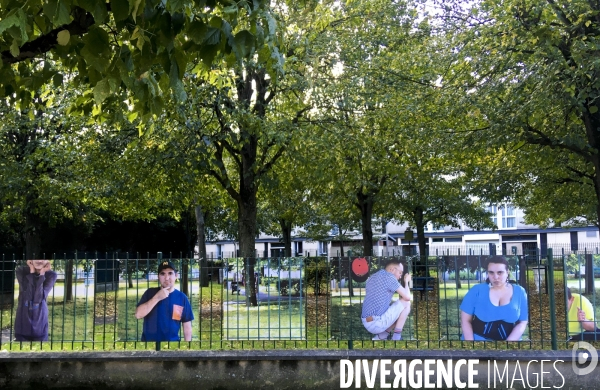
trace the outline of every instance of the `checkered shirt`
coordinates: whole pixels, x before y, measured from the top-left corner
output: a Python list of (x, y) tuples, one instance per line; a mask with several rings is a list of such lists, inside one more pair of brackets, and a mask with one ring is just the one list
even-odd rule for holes
[(397, 289), (400, 287), (400, 283), (396, 279), (393, 274), (388, 272), (385, 270), (380, 270), (370, 276), (366, 283), (366, 295), (363, 302), (361, 318), (366, 318), (370, 316), (381, 316), (386, 312), (390, 304), (392, 298)]

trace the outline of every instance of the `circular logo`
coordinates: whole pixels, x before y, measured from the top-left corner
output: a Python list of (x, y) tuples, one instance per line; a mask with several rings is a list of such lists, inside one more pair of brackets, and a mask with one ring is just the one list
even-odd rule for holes
[(366, 258), (362, 257), (363, 258), (357, 258), (353, 261), (351, 265), (351, 269), (352, 279), (357, 282), (365, 282), (369, 275), (369, 266), (368, 262)]
[[(572, 349), (572, 366), (573, 370), (576, 375), (586, 375), (594, 371), (598, 363), (598, 356), (597, 351), (594, 346), (589, 343), (582, 341), (578, 341), (580, 342), (575, 343)], [(584, 364), (589, 361), (591, 363), (586, 367), (578, 367)]]

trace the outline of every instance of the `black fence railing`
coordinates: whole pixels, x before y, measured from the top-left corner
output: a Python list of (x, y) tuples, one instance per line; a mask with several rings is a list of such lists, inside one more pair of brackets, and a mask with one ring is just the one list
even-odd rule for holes
[[(353, 277), (352, 266), (357, 257), (228, 258), (203, 262), (191, 257), (156, 254), (143, 256), (119, 253), (108, 254), (84, 253), (50, 257), (49, 262), (56, 279), (46, 295), (48, 341), (22, 340), (20, 334), (23, 323), (24, 301), (23, 282), (19, 277), (32, 272), (27, 262), (14, 256), (3, 256), (0, 265), (0, 348), (12, 350), (78, 350), (151, 349), (162, 348), (197, 349), (378, 348), (441, 349), (472, 348), (508, 348), (531, 349), (569, 348), (568, 340), (575, 335), (573, 321), (568, 316), (567, 287), (580, 299), (586, 298), (592, 305), (591, 320), (597, 323), (600, 316), (600, 256), (593, 253), (554, 253), (551, 249), (546, 257), (538, 253), (507, 255), (510, 281), (523, 287), (527, 294), (528, 323), (520, 342), (470, 342), (462, 340), (460, 305), (469, 289), (486, 281), (487, 254), (440, 254), (423, 258), (416, 256), (397, 256), (413, 276), (413, 300), (410, 314), (404, 328), (402, 341), (374, 341), (360, 321), (366, 283)], [(177, 269), (175, 287), (188, 297), (194, 317), (190, 342), (186, 341), (183, 329), (179, 332), (180, 340), (160, 343), (142, 341), (144, 319), (136, 319), (136, 309), (145, 291), (159, 286), (158, 265), (165, 260), (171, 261)], [(382, 268), (391, 257), (368, 257), (360, 266), (367, 266), (370, 275)], [(37, 297), (28, 301), (40, 304)]]

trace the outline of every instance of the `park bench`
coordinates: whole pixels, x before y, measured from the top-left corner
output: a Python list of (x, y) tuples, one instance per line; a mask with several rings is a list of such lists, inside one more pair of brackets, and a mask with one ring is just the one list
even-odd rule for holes
[(419, 292), (422, 299), (424, 294), (424, 293), (430, 291), (434, 291), (437, 281), (436, 277), (412, 277), (412, 281), (413, 285), (411, 290), (414, 291)]

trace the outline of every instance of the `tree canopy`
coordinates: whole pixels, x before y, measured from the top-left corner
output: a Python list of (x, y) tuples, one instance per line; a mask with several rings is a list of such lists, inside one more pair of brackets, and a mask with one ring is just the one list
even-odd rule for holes
[[(597, 45), (600, 8), (584, 0), (443, 1), (434, 15), (422, 11), (437, 2), (368, 0), (334, 1), (100, 0), (0, 1), (0, 80), (2, 155), (0, 166), (0, 229), (27, 232), (30, 226), (66, 219), (93, 224), (102, 214), (125, 220), (196, 217), (199, 243), (205, 233), (237, 238), (242, 255), (253, 259), (258, 230), (281, 234), (289, 254), (290, 231), (302, 226), (309, 237), (335, 235), (343, 241), (346, 231), (360, 229), (365, 256), (372, 253), (374, 220), (406, 221), (424, 241), (424, 225), (469, 225), (476, 229), (491, 227), (483, 203), (513, 200), (526, 211), (527, 222), (545, 225), (600, 223), (600, 126)], [(253, 286), (253, 260), (247, 261), (249, 282)]]
[[(600, 117), (598, 102), (600, 89), (597, 40), (600, 36), (600, 5), (587, 1), (516, 0), (503, 2), (485, 1), (471, 3), (445, 2), (443, 20), (449, 26), (448, 45), (454, 49), (447, 53), (454, 57), (454, 66), (442, 83), (457, 93), (448, 95), (456, 107), (455, 113), (461, 111), (477, 119), (469, 123), (474, 127), (463, 127), (465, 139), (472, 144), (480, 145), (482, 155), (495, 156), (510, 164), (498, 165), (482, 156), (478, 161), (478, 173), (495, 171), (496, 183), (487, 182), (486, 194), (492, 198), (501, 194), (512, 197), (527, 210), (531, 222), (547, 225), (575, 222), (600, 226)], [(576, 195), (580, 202), (574, 205), (570, 200)], [(479, 175), (480, 179), (486, 180), (486, 175)]]
[(60, 86), (65, 82), (85, 88), (80, 97), (73, 102), (74, 110), (98, 116), (102, 113), (101, 107), (113, 107), (112, 113), (117, 117), (125, 117), (131, 111), (145, 115), (160, 113), (164, 107), (165, 98), (171, 95), (181, 102), (186, 99), (182, 79), (190, 63), (194, 63), (196, 74), (211, 68), (217, 56), (231, 65), (250, 55), (258, 53), (266, 66), (279, 67), (278, 53), (270, 50), (277, 25), (265, 0), (235, 2), (211, 0), (38, 0), (23, 2), (19, 0), (1, 0), (0, 5), (0, 97), (6, 97), (15, 104), (26, 106), (32, 99), (32, 92)]

